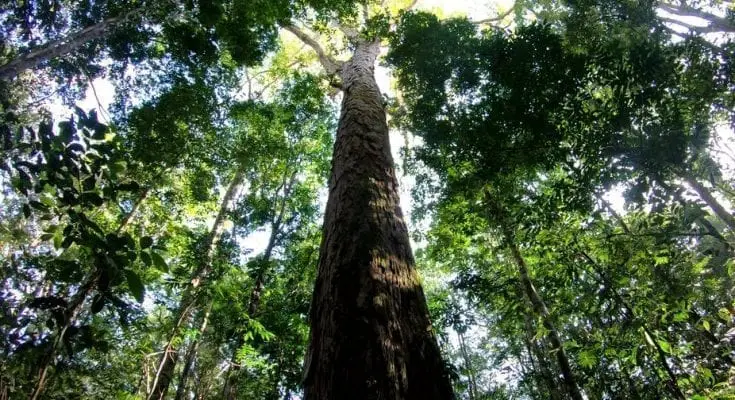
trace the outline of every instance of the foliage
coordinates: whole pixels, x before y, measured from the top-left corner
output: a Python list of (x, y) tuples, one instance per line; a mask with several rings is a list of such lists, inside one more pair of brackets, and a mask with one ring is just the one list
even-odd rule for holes
[[(459, 399), (573, 399), (575, 386), (589, 399), (731, 399), (735, 372), (734, 238), (732, 152), (727, 145), (735, 118), (732, 11), (722, 2), (582, 1), (519, 1), (496, 17), (481, 22), (401, 9), (411, 2), (287, 1), (161, 1), (0, 1), (2, 63), (114, 17), (128, 17), (66, 55), (42, 61), (37, 69), (0, 83), (0, 398), (20, 398), (40, 389), (38, 398), (146, 398), (151, 391), (162, 349), (170, 342), (178, 360), (169, 392), (170, 398), (294, 398), (300, 395), (310, 305), (322, 232), (319, 228), (336, 125), (336, 107), (325, 95), (340, 83), (307, 73), (309, 58), (278, 41), (279, 28), (300, 17), (325, 37), (327, 53), (345, 55), (357, 40), (381, 40), (390, 47), (385, 58), (398, 92), (388, 105), (392, 126), (415, 138), (404, 151), (407, 180), (415, 178), (413, 215), (425, 230), (414, 232), (420, 248), (416, 252), (435, 330)], [(71, 104), (96, 77), (108, 80), (117, 90), (110, 113), (74, 109), (71, 117), (50, 119), (44, 97)], [(191, 295), (192, 316), (179, 323), (177, 313)], [(707, 26), (687, 26), (681, 15), (698, 15)]]

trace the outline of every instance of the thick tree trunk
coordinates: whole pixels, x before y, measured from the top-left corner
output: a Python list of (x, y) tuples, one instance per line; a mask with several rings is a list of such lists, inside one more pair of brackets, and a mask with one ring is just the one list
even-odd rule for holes
[(224, 224), (230, 205), (238, 194), (244, 179), (244, 171), (239, 169), (233, 178), (222, 200), (218, 214), (205, 244), (206, 253), (199, 267), (192, 275), (191, 285), (184, 291), (179, 306), (174, 314), (177, 318), (157, 367), (152, 389), (147, 400), (164, 400), (171, 382), (178, 359), (177, 350), (174, 345), (175, 339), (179, 333), (181, 327), (188, 324), (190, 318), (196, 307), (198, 288), (202, 285), (209, 275), (216, 250), (224, 228)]
[(518, 247), (515, 242), (513, 233), (507, 226), (503, 226), (503, 231), (507, 244), (511, 251), (514, 260), (518, 268), (522, 286), (532, 305), (535, 312), (541, 317), (544, 327), (549, 331), (548, 336), (549, 342), (554, 349), (567, 391), (571, 398), (575, 400), (585, 400), (581, 390), (577, 383), (574, 375), (560, 335), (551, 320), (551, 316), (545, 303), (537, 291), (529, 274), (525, 260), (522, 256)]
[(87, 43), (101, 38), (105, 36), (116, 26), (141, 13), (143, 9), (137, 8), (121, 16), (112, 17), (107, 19), (64, 37), (46, 44), (39, 48), (31, 51), (16, 58), (4, 65), (0, 66), (0, 79), (8, 80), (29, 69), (35, 68), (48, 60), (68, 54), (78, 49)]
[(389, 400), (441, 400), (454, 398), (452, 390), (429, 319), (426, 302), (415, 267), (406, 226), (401, 212), (385, 113), (380, 92), (374, 77), (374, 65), (379, 49), (379, 42), (362, 42), (356, 44), (352, 58), (342, 66), (340, 72), (344, 97), (334, 150), (317, 277), (310, 316), (310, 343), (305, 362), (304, 396), (308, 400), (376, 399)]
[[(48, 351), (41, 359), (35, 369), (35, 374), (37, 382), (29, 397), (30, 400), (37, 400), (44, 392), (48, 376), (49, 370), (55, 359), (64, 337), (69, 329), (76, 321), (86, 300), (94, 289), (100, 276), (100, 271), (96, 270), (90, 273), (85, 279), (74, 296), (70, 300), (66, 307), (64, 326), (60, 329)], [(116, 234), (121, 233), (130, 223), (142, 204), (150, 193), (150, 189), (145, 189), (140, 196), (131, 210), (123, 219), (116, 230)]]

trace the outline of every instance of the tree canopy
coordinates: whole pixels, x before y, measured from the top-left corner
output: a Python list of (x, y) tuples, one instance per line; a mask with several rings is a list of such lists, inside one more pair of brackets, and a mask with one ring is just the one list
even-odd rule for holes
[[(0, 338), (0, 399), (376, 399), (727, 399), (735, 396), (735, 214), (735, 64), (735, 6), (727, 1), (520, 0), (489, 12), (488, 18), (444, 14), (417, 1), (0, 1)], [(103, 81), (115, 89), (112, 104), (102, 104), (94, 84)], [(410, 209), (401, 211), (398, 182), (410, 185)], [(98, 106), (93, 111), (75, 106), (89, 87)]]

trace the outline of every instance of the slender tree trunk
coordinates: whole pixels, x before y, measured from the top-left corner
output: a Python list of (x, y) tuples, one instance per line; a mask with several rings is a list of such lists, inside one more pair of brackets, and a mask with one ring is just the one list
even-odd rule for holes
[(109, 18), (76, 32), (59, 39), (46, 44), (39, 48), (22, 55), (5, 64), (0, 67), (0, 79), (8, 80), (29, 69), (33, 69), (50, 59), (66, 55), (77, 50), (84, 45), (92, 41), (105, 37), (115, 27), (134, 17), (142, 12), (144, 8), (138, 8), (122, 15)]
[[(58, 351), (69, 328), (73, 325), (81, 311), (86, 300), (94, 289), (101, 274), (99, 270), (94, 270), (85, 279), (76, 294), (72, 297), (67, 305), (65, 312), (64, 326), (60, 329), (53, 342), (46, 353), (41, 359), (36, 369), (36, 374), (37, 383), (29, 397), (30, 400), (37, 400), (44, 392), (48, 376), (49, 370), (55, 359)], [(117, 229), (116, 234), (120, 233), (125, 229), (137, 212), (142, 204), (150, 193), (150, 189), (146, 189), (140, 196), (131, 210), (123, 219)]]
[(238, 194), (244, 179), (244, 173), (243, 169), (238, 169), (229, 186), (221, 203), (219, 211), (205, 244), (205, 254), (200, 266), (193, 272), (191, 284), (184, 292), (179, 305), (175, 313), (176, 321), (163, 352), (157, 368), (153, 383), (153, 387), (147, 400), (164, 400), (171, 382), (178, 359), (174, 342), (182, 326), (187, 325), (192, 314), (196, 307), (198, 288), (202, 285), (209, 275), (216, 250), (224, 228), (224, 224), (230, 205)]
[[(681, 389), (679, 385), (677, 376), (669, 364), (666, 354), (655, 338), (654, 333), (650, 331), (645, 323), (641, 323), (644, 333), (650, 337), (654, 348), (661, 364), (669, 378), (669, 387), (674, 397), (679, 400), (684, 400), (686, 397)], [(614, 299), (617, 303), (621, 304), (631, 319), (637, 319), (634, 309), (618, 292), (612, 282), (590, 255), (582, 250), (581, 254), (593, 268), (595, 273), (600, 277), (597, 279), (599, 283), (610, 289)]]
[(477, 386), (474, 369), (471, 360), (465, 341), (464, 334), (457, 332), (458, 340), (460, 349), (463, 359), (468, 379), (468, 392), (470, 400), (474, 400), (478, 399), (477, 390)]
[(429, 400), (450, 399), (454, 396), (429, 319), (427, 305), (415, 267), (407, 230), (401, 211), (385, 113), (380, 92), (374, 77), (374, 64), (379, 51), (379, 42), (356, 42), (352, 58), (341, 67), (343, 103), (334, 149), (318, 271), (310, 315), (310, 342), (305, 362), (304, 397), (308, 400), (376, 399), (391, 400)]
[[(726, 239), (722, 235), (704, 216), (700, 216), (696, 221), (709, 235), (714, 237), (724, 244), (728, 251), (730, 250), (730, 246)], [(680, 192), (676, 190), (667, 183), (662, 181), (658, 181), (658, 184), (669, 193), (683, 206), (686, 206), (689, 202), (685, 199), (683, 197)]]
[(718, 202), (709, 190), (694, 177), (690, 175), (686, 174), (683, 177), (687, 183), (698, 195), (729, 228), (731, 230), (735, 231), (735, 218), (730, 212), (725, 209), (723, 205)]
[[(223, 398), (227, 400), (237, 400), (237, 383), (240, 367), (237, 363), (237, 351), (244, 343), (243, 337), (239, 337), (237, 341), (230, 365), (227, 373), (223, 390)], [(248, 317), (252, 318), (256, 316), (261, 304), (261, 298), (265, 282), (265, 275), (268, 272), (264, 266), (258, 273), (252, 290), (250, 295), (247, 312)], [(271, 257), (276, 244), (276, 239), (279, 234), (280, 224), (273, 223), (270, 238), (261, 260), (266, 266), (270, 261)]]
[[(535, 332), (532, 321), (528, 313), (524, 313), (524, 325), (526, 333), (525, 342), (532, 364), (534, 364), (534, 359), (537, 360), (539, 380), (547, 388), (549, 395), (552, 400), (562, 400), (563, 398), (557, 385), (557, 380), (554, 378), (549, 361), (545, 353), (537, 341), (534, 340)], [(520, 292), (520, 296), (524, 296), (524, 294)]]
[(515, 242), (513, 233), (507, 226), (503, 226), (503, 231), (507, 244), (511, 251), (514, 260), (518, 268), (522, 286), (532, 305), (535, 312), (541, 317), (544, 327), (549, 331), (548, 336), (549, 341), (556, 354), (557, 361), (559, 365), (568, 394), (575, 400), (584, 400), (581, 389), (577, 383), (570, 364), (569, 359), (563, 346), (562, 339), (552, 321), (547, 306), (537, 291), (529, 274), (525, 260), (522, 256), (518, 247)]
[(203, 317), (198, 335), (191, 343), (187, 351), (183, 368), (180, 377), (175, 397), (175, 400), (183, 400), (185, 395), (187, 382), (190, 371), (197, 354), (201, 339), (205, 332), (206, 331), (213, 305), (213, 303), (210, 303)]

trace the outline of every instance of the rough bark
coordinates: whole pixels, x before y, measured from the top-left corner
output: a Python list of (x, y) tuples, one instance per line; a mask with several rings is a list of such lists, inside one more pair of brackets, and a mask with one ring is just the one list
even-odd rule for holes
[(318, 271), (310, 315), (310, 342), (305, 363), (304, 396), (307, 400), (377, 399), (386, 400), (429, 400), (454, 398), (429, 319), (426, 302), (415, 267), (406, 226), (400, 209), (397, 185), (390, 148), (388, 129), (380, 92), (374, 77), (374, 65), (379, 49), (379, 42), (357, 42), (351, 59), (340, 67), (343, 92), (343, 103), (334, 149)]
[[(97, 282), (101, 274), (99, 270), (94, 270), (86, 277), (75, 294), (68, 303), (65, 312), (64, 326), (60, 329), (48, 351), (42, 357), (35, 369), (35, 374), (37, 382), (29, 397), (30, 400), (37, 400), (43, 393), (45, 389), (48, 376), (49, 370), (55, 359), (58, 351), (67, 332), (76, 321), (81, 311), (86, 300), (97, 285)], [(151, 189), (146, 189), (137, 200), (130, 212), (127, 213), (116, 230), (116, 234), (120, 233), (126, 228), (138, 211), (141, 205), (149, 195)]]
[(507, 245), (518, 268), (522, 286), (532, 305), (535, 313), (539, 315), (545, 328), (548, 330), (548, 339), (556, 354), (557, 361), (562, 374), (564, 384), (570, 397), (575, 400), (584, 400), (584, 397), (573, 373), (569, 359), (564, 348), (562, 339), (551, 319), (550, 313), (544, 301), (537, 291), (529, 274), (526, 263), (514, 239), (513, 233), (508, 226), (503, 226), (503, 230)]
[(156, 372), (153, 383), (153, 387), (147, 399), (152, 400), (164, 400), (171, 382), (178, 359), (174, 342), (179, 332), (181, 327), (188, 324), (192, 314), (196, 308), (198, 289), (206, 280), (211, 270), (212, 262), (224, 228), (224, 224), (230, 205), (238, 194), (244, 179), (244, 171), (240, 168), (233, 178), (221, 202), (219, 211), (205, 244), (205, 254), (201, 263), (192, 275), (191, 285), (185, 290), (176, 312), (174, 313), (176, 320), (168, 341), (163, 350)]
[(109, 18), (64, 37), (46, 44), (39, 48), (30, 51), (1, 66), (0, 67), (0, 79), (9, 80), (27, 70), (35, 68), (48, 60), (68, 54), (78, 49), (87, 43), (105, 37), (115, 27), (141, 13), (144, 8), (137, 8), (123, 15)]

